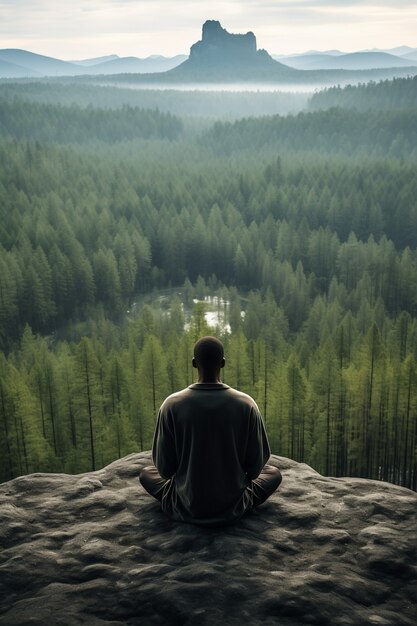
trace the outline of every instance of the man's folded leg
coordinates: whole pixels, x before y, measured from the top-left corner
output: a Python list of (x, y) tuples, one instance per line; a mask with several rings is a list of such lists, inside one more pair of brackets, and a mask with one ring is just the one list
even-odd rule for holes
[[(257, 478), (253, 480), (247, 489), (252, 492), (253, 498), (253, 503), (252, 508), (258, 506), (268, 499), (273, 492), (278, 488), (282, 480), (282, 476), (280, 470), (274, 466), (266, 464)], [(144, 489), (158, 501), (162, 501), (164, 490), (166, 486), (172, 480), (162, 478), (157, 469), (153, 464), (142, 469), (139, 475), (139, 480)]]
[(252, 484), (248, 486), (248, 489), (252, 491), (253, 495), (253, 503), (252, 508), (258, 506), (270, 497), (274, 491), (278, 488), (282, 481), (282, 475), (279, 469), (274, 466), (266, 464), (257, 478), (252, 480)]
[(170, 482), (170, 479), (165, 479), (161, 477), (157, 469), (153, 464), (142, 469), (139, 475), (139, 480), (142, 485), (147, 492), (159, 501), (163, 500), (162, 499), (164, 488), (167, 483)]

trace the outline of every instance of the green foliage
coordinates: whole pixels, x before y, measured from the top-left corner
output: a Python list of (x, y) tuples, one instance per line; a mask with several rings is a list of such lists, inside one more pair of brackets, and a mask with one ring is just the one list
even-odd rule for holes
[(415, 109), (417, 106), (417, 75), (405, 78), (395, 78), (392, 80), (384, 80), (377, 82), (373, 81), (357, 85), (348, 85), (344, 87), (331, 87), (315, 93), (310, 99), (309, 106), (311, 110), (325, 109), (336, 106), (340, 106), (346, 108), (354, 108), (361, 111), (376, 110), (409, 109)]
[[(280, 91), (277, 84), (277, 90), (264, 92), (260, 91), (197, 91), (191, 84), (189, 90), (163, 89), (135, 89), (109, 85), (103, 86), (84, 84), (82, 79), (70, 84), (57, 80), (45, 82), (40, 81), (15, 83), (8, 81), (0, 82), (0, 99), (11, 101), (16, 99), (56, 105), (58, 103), (67, 107), (75, 103), (81, 107), (94, 106), (99, 102), (101, 108), (119, 109), (127, 105), (132, 108), (153, 109), (179, 116), (189, 116), (203, 118), (235, 118), (252, 115), (280, 114), (284, 115), (301, 110), (306, 106), (309, 99), (309, 93)], [(126, 76), (132, 80), (132, 74)]]
[[(178, 302), (177, 298), (163, 315), (148, 304), (143, 306), (129, 322), (121, 325), (110, 324), (111, 344), (106, 347), (103, 333), (99, 325), (91, 329), (92, 337), (49, 343), (26, 328), (20, 342), (7, 358), (1, 356), (0, 415), (2, 461), (0, 469), (3, 479), (31, 471), (88, 471), (138, 449), (147, 449), (151, 446), (157, 410), (166, 395), (195, 381), (196, 371), (191, 368), (192, 347), (196, 337), (197, 317), (205, 325), (201, 333), (216, 333), (225, 344), (226, 362), (222, 377), (225, 382), (255, 397), (264, 417), (274, 453), (312, 464), (318, 471), (331, 475), (356, 475), (389, 480), (414, 488), (416, 479), (414, 441), (417, 424), (416, 320), (402, 312), (395, 320), (385, 317), (382, 333), (376, 324), (378, 305), (370, 309), (370, 324), (364, 327), (361, 311), (334, 316), (335, 302), (322, 298), (314, 303), (312, 315), (298, 332), (289, 333), (285, 313), (269, 292), (263, 297), (257, 292), (250, 292), (241, 302), (245, 312), (240, 329), (232, 334), (218, 333), (204, 323), (204, 308), (194, 308), (188, 330), (178, 324)], [(229, 302), (236, 291), (222, 286), (221, 293)], [(258, 311), (262, 323), (254, 326), (251, 311)], [(226, 323), (232, 310), (226, 308)], [(319, 335), (311, 330), (319, 326)]]
[(319, 151), (328, 154), (343, 154), (367, 156), (380, 156), (387, 155), (398, 158), (411, 156), (415, 159), (417, 155), (417, 109), (409, 109), (398, 111), (369, 111), (359, 112), (339, 107), (332, 107), (324, 111), (302, 112), (284, 117), (279, 115), (259, 118), (248, 118), (226, 123), (217, 122), (207, 131), (202, 140), (216, 153), (229, 155), (236, 151), (268, 147), (282, 151)]
[(18, 139), (27, 138), (45, 142), (74, 143), (90, 143), (96, 141), (111, 142), (118, 142), (133, 139), (138, 137), (147, 138), (176, 139), (182, 130), (182, 124), (180, 120), (169, 113), (141, 109), (136, 107), (124, 106), (119, 110), (110, 109), (106, 110), (90, 105), (85, 108), (73, 104), (69, 106), (35, 103), (31, 103), (16, 98), (12, 100), (0, 99), (0, 135), (5, 137)]
[[(216, 124), (200, 138), (182, 132), (178, 120), (158, 112), (127, 108), (116, 110), (37, 104), (14, 99), (20, 87), (3, 85), (0, 151), (0, 352), (0, 480), (35, 471), (90, 472), (127, 453), (151, 447), (157, 408), (167, 394), (191, 384), (197, 376), (191, 365), (192, 344), (202, 334), (216, 334), (225, 342), (226, 354), (224, 381), (254, 396), (264, 417), (274, 453), (305, 461), (326, 474), (367, 476), (417, 488), (417, 204), (415, 110), (358, 112), (336, 109), (284, 118), (245, 119), (235, 124)], [(206, 319), (207, 297), (215, 295), (226, 326), (211, 327)], [(91, 97), (93, 87), (77, 88), (77, 97)], [(30, 95), (50, 96), (37, 84)], [(60, 96), (70, 97), (63, 85)], [(22, 94), (33, 88), (22, 84)]]
[[(3, 142), (0, 146), (0, 185), (2, 225), (0, 252), (0, 344), (5, 350), (21, 333), (26, 322), (37, 332), (50, 332), (72, 319), (88, 318), (97, 304), (113, 319), (120, 318), (132, 304), (136, 295), (152, 288), (184, 283), (186, 278), (208, 282), (213, 279), (243, 289), (269, 289), (285, 311), (291, 330), (299, 329), (309, 315), (309, 308), (317, 295), (339, 296), (343, 310), (356, 310), (367, 300), (372, 306), (380, 297), (389, 316), (405, 311), (414, 316), (417, 310), (416, 228), (417, 220), (417, 181), (413, 165), (388, 160), (363, 162), (284, 159), (256, 163), (249, 157), (226, 168), (206, 154), (199, 164), (186, 154), (161, 154), (157, 147), (145, 155), (128, 156), (78, 153), (72, 150), (35, 144)], [(371, 233), (378, 229), (383, 232), (377, 239)], [(161, 163), (165, 165), (163, 179), (159, 175)]]

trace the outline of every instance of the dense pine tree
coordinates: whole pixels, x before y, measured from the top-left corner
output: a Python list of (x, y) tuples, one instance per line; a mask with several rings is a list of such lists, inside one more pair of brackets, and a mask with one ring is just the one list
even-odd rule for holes
[[(306, 462), (325, 474), (367, 476), (417, 488), (417, 195), (415, 110), (410, 108), (409, 81), (332, 91), (312, 101), (349, 105), (365, 108), (367, 94), (382, 95), (380, 111), (332, 109), (290, 116), (244, 119), (235, 123), (183, 122), (170, 115), (141, 108), (104, 109), (54, 105), (50, 87), (37, 85), (0, 85), (1, 130), (0, 164), (0, 480), (35, 471), (88, 472), (132, 451), (150, 448), (157, 411), (165, 396), (195, 381), (197, 372), (191, 367), (192, 345), (203, 334), (216, 334), (225, 342), (226, 354), (224, 381), (254, 396), (263, 414), (274, 452)], [(73, 91), (80, 105), (99, 92), (111, 104), (115, 92), (78, 86)], [(215, 328), (208, 324), (207, 308), (221, 320)], [(68, 88), (56, 85), (57, 96), (68, 99)], [(31, 104), (31, 97), (49, 98), (49, 104)]]

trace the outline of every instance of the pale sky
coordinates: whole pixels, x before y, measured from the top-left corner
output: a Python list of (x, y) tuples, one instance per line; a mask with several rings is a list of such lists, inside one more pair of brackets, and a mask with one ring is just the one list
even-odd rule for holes
[(19, 48), (64, 59), (81, 59), (109, 54), (144, 57), (153, 54), (171, 56), (182, 53), (188, 54), (190, 45), (201, 38), (201, 24), (208, 19), (216, 19), (231, 33), (242, 33), (252, 30), (256, 36), (258, 48), (264, 48), (272, 54), (285, 54), (301, 52), (311, 49), (325, 50), (336, 48), (347, 52), (366, 48), (388, 48), (405, 45), (417, 48), (417, 0), (282, 0), (228, 0), (224, 1), (178, 0), (0, 0), (0, 48)]

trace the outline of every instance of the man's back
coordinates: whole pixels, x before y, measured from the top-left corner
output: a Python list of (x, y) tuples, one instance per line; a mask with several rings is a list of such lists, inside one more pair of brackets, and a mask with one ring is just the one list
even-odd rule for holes
[(158, 414), (152, 450), (154, 463), (163, 478), (172, 478), (162, 498), (162, 509), (175, 519), (207, 525), (214, 525), (238, 519), (251, 507), (251, 491), (247, 489), (252, 479), (256, 478), (269, 458), (271, 451), (260, 412), (253, 398), (220, 382), (207, 383), (196, 383), (166, 398)]

